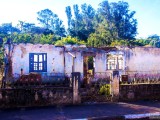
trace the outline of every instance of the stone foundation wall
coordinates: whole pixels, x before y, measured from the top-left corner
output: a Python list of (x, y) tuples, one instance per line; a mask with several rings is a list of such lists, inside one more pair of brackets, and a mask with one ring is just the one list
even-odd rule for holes
[(120, 85), (120, 91), (119, 100), (122, 101), (129, 101), (144, 100), (160, 100), (160, 84), (135, 84), (131, 85), (133, 84), (130, 84), (126, 85)]
[(61, 87), (52, 87), (42, 88), (38, 87), (40, 88), (26, 88), (8, 89), (0, 89), (0, 108), (25, 107), (41, 106), (56, 105), (72, 104), (73, 102), (73, 92), (72, 88), (66, 87), (67, 88)]

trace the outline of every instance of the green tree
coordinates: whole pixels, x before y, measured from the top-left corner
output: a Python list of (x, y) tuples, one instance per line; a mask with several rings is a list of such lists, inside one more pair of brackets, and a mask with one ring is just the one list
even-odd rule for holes
[(0, 34), (8, 35), (14, 33), (15, 32), (19, 33), (21, 31), (17, 28), (12, 26), (12, 23), (3, 23), (0, 27)]
[(45, 10), (42, 10), (38, 12), (37, 11), (38, 16), (37, 19), (43, 27), (47, 30), (52, 30), (54, 34), (61, 36), (65, 36), (65, 29), (63, 23), (62, 25), (62, 20), (59, 19), (57, 14), (54, 14), (51, 10), (47, 9), (43, 9)]
[(54, 34), (58, 35), (62, 37), (64, 37), (66, 32), (65, 29), (64, 24), (63, 26), (63, 21), (58, 18), (58, 16), (54, 18), (56, 19), (53, 21), (52, 29), (54, 33)]
[(152, 34), (154, 35), (150, 35), (147, 39), (152, 40), (160, 40), (160, 36), (156, 35), (158, 34)]
[(33, 28), (35, 27), (35, 24), (33, 23), (28, 23), (23, 21), (19, 21), (19, 24), (18, 22), (17, 26), (21, 32), (22, 33), (31, 33)]
[(112, 47), (119, 46), (126, 46), (130, 45), (130, 42), (129, 41), (121, 40), (114, 40), (111, 44), (110, 46)]
[(146, 39), (150, 41), (150, 43), (149, 43), (151, 46), (160, 48), (160, 36), (159, 36), (157, 34), (151, 35)]
[[(88, 46), (96, 47), (109, 46), (110, 46), (110, 45), (114, 39), (112, 36), (111, 32), (108, 27), (107, 21), (104, 19), (101, 21), (102, 22), (97, 24), (95, 32), (90, 34), (88, 40)], [(98, 20), (100, 20), (99, 18)]]
[(12, 37), (12, 41), (15, 43), (34, 43), (34, 39), (33, 41), (34, 38), (35, 37), (30, 34), (26, 33), (21, 34), (13, 33)]
[(76, 3), (76, 5), (73, 5), (74, 15), (74, 19), (71, 20), (71, 25), (70, 29), (67, 30), (69, 30), (69, 34), (73, 37), (83, 38), (82, 37), (82, 33), (83, 35), (82, 31), (83, 27), (82, 22), (82, 18), (80, 12), (79, 7)]
[[(133, 18), (135, 13), (135, 11), (132, 11), (130, 12), (128, 3), (126, 2), (120, 1), (116, 3), (116, 2), (109, 3), (107, 0), (100, 3), (100, 6), (98, 12), (100, 14), (105, 18), (108, 24), (108, 26), (110, 30), (113, 35), (114, 36), (118, 38), (116, 39), (120, 39), (129, 40), (134, 39), (137, 33), (137, 20)], [(118, 34), (113, 34), (113, 33), (117, 33)]]
[(71, 35), (73, 37), (78, 37), (80, 39), (87, 41), (87, 39), (90, 33), (94, 32), (93, 24), (93, 20), (95, 13), (95, 11), (91, 5), (83, 4), (81, 5), (81, 9), (78, 8), (80, 7), (77, 4), (73, 5), (73, 7), (74, 18), (72, 18), (71, 6), (70, 8), (70, 6), (66, 7), (66, 12), (68, 20), (68, 29), (69, 35)]
[(132, 39), (134, 39), (137, 33), (137, 20), (133, 18), (135, 14), (135, 11), (128, 12), (130, 11), (129, 8), (129, 4), (126, 2), (120, 1), (117, 3), (111, 3), (111, 7), (113, 11), (112, 12), (114, 20), (115, 25), (117, 29), (118, 35), (119, 38), (131, 40)]
[(62, 46), (68, 44), (72, 45), (76, 44), (80, 45), (83, 44), (87, 44), (85, 42), (81, 40), (81, 41), (76, 38), (70, 37), (72, 36), (68, 36), (62, 39), (63, 40), (59, 40), (54, 44), (57, 45), (61, 45)]
[(42, 34), (38, 43), (43, 44), (52, 44), (53, 43), (53, 39), (54, 35), (48, 34), (50, 35), (44, 35)]
[(0, 80), (2, 77), (3, 72), (4, 68), (3, 70), (4, 64), (4, 54), (3, 56), (4, 53), (3, 40), (0, 36)]
[(70, 29), (71, 25), (72, 15), (71, 11), (71, 7), (69, 6), (67, 6), (65, 11), (67, 16), (68, 22), (68, 29)]
[(42, 10), (38, 12), (37, 11), (38, 16), (37, 19), (44, 28), (49, 29), (51, 28), (55, 14), (50, 10), (49, 9), (46, 9)]
[(25, 33), (21, 34), (23, 33), (19, 34), (15, 33), (12, 35), (12, 39), (13, 43), (26, 43), (39, 44), (37, 43), (44, 44), (55, 44), (56, 41), (61, 39), (61, 38), (53, 34), (45, 34), (47, 35), (43, 34), (33, 34)]
[(140, 38), (135, 40), (129, 41), (132, 42), (132, 45), (137, 46), (144, 46), (149, 45), (150, 41), (146, 39), (142, 38)]
[(91, 5), (87, 5), (86, 3), (81, 5), (81, 9), (82, 13), (81, 12), (82, 15), (83, 23), (85, 27), (84, 30), (84, 36), (86, 36), (86, 40), (88, 38), (89, 34), (93, 33), (95, 31), (93, 22), (94, 20), (95, 15), (95, 11), (93, 7)]

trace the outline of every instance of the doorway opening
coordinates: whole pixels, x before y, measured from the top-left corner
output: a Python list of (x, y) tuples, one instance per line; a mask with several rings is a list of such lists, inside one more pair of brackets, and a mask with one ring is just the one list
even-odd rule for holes
[(88, 85), (89, 83), (90, 85), (91, 79), (92, 78), (94, 77), (94, 69), (95, 71), (94, 65), (95, 57), (93, 56), (84, 56), (83, 68), (84, 78), (84, 84)]

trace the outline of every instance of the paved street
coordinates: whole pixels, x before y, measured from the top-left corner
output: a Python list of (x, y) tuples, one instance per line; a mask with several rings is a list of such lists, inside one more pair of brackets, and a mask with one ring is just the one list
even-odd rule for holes
[(130, 114), (138, 114), (151, 113), (160, 112), (160, 102), (155, 102), (141, 101), (139, 102), (125, 103), (121, 102), (117, 103), (111, 103), (91, 104), (88, 103), (88, 104), (69, 106), (59, 106), (32, 108), (24, 108), (16, 109), (4, 110), (0, 110), (0, 120), (55, 120), (72, 119), (89, 118), (93, 117), (112, 116), (116, 116)]

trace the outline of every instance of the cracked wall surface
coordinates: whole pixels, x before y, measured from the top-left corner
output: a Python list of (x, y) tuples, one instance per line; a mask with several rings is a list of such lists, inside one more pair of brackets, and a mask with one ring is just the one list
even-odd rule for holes
[[(35, 44), (37, 45), (29, 44), (20, 44), (18, 45), (12, 45), (15, 47), (13, 47), (11, 59), (12, 63), (12, 72), (13, 76), (16, 76), (16, 74), (21, 74), (21, 69), (23, 69), (23, 73), (25, 74), (29, 74), (29, 53), (47, 53), (47, 72), (48, 74), (53, 73), (64, 73), (64, 54), (63, 48), (59, 47), (55, 47), (54, 45), (50, 45), (46, 44), (47, 45)], [(8, 47), (6, 44), (6, 48)]]
[(104, 73), (104, 75), (108, 72), (114, 70), (108, 70), (107, 67), (107, 56), (108, 54), (115, 55), (119, 55), (123, 56), (123, 60), (122, 67), (124, 69), (118, 70), (123, 73), (122, 71), (137, 71), (135, 72), (149, 71), (153, 72), (154, 71), (160, 71), (159, 67), (160, 63), (160, 49), (158, 48), (136, 47), (130, 48), (126, 47), (122, 47), (115, 50), (107, 51), (96, 48), (88, 48), (85, 46), (70, 46), (72, 45), (64, 46), (56, 46), (47, 44), (41, 45), (43, 44), (14, 44), (10, 46), (10, 53), (9, 50), (9, 45), (5, 44), (5, 55), (7, 59), (7, 56), (10, 60), (10, 64), (11, 68), (10, 67), (8, 72), (14, 76), (12, 77), (16, 77), (16, 75), (20, 75), (21, 73), (22, 68), (23, 70), (23, 74), (29, 74), (29, 54), (32, 53), (47, 53), (47, 72), (41, 72), (41, 74), (46, 74), (48, 75), (56, 73), (61, 73), (62, 75), (71, 76), (72, 71), (73, 72), (80, 72), (81, 74), (82, 79), (83, 77), (84, 67), (83, 65), (84, 61), (84, 57), (87, 55), (94, 56), (94, 72), (97, 73), (102, 73), (98, 75), (104, 76), (103, 75)]
[(133, 48), (125, 48), (124, 54), (125, 54), (126, 61), (125, 65), (126, 69), (126, 71), (132, 71), (143, 72), (147, 71), (154, 72), (154, 71), (156, 72), (160, 71), (160, 67), (159, 69), (160, 63), (160, 50), (159, 48), (143, 47), (135, 47)]

